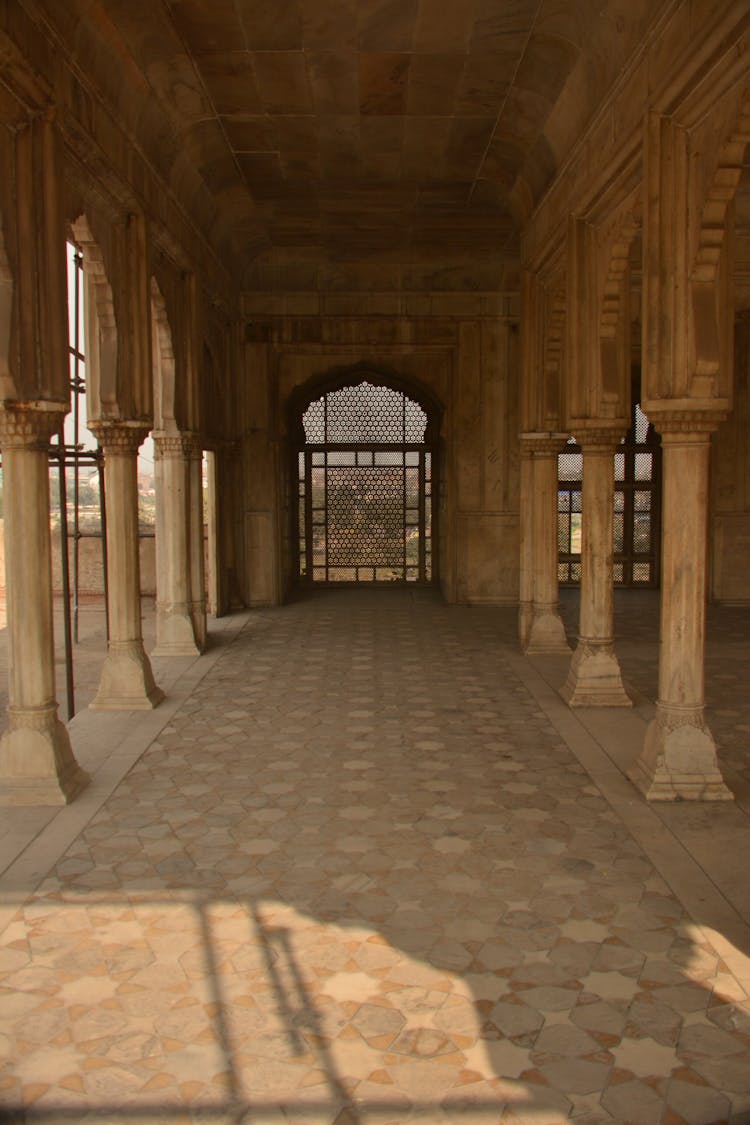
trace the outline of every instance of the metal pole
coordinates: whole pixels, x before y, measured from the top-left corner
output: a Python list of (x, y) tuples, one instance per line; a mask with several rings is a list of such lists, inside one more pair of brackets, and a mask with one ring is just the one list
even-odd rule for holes
[(70, 577), (68, 557), (68, 536), (67, 503), (64, 436), (61, 430), (60, 443), (56, 450), (50, 449), (50, 461), (57, 459), (59, 474), (60, 537), (61, 551), (61, 572), (63, 603), (63, 623), (65, 652), (67, 711), (67, 720), (71, 720), (75, 713), (73, 658), (71, 635), (71, 626)]
[(73, 424), (74, 510), (74, 523), (73, 578), (74, 582), (73, 597), (74, 637), (76, 645), (79, 640), (79, 549), (80, 535), (79, 512), (79, 467), (78, 460), (80, 417), (79, 397), (81, 392), (79, 368), (80, 358), (80, 285), (82, 269), (82, 255), (76, 250), (74, 254), (75, 279), (74, 292), (74, 318), (73, 405)]

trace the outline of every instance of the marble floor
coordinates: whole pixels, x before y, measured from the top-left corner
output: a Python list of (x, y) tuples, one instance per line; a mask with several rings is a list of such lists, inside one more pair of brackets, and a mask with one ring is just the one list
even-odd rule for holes
[[(154, 660), (154, 670), (168, 697), (152, 714), (81, 712), (70, 723), (77, 754), (94, 778), (88, 790), (67, 809), (7, 812), (0, 835), (0, 1118), (3, 1122), (182, 1123), (385, 1123), (606, 1122), (667, 1125), (750, 1122), (750, 893), (746, 872), (750, 843), (750, 702), (745, 687), (750, 651), (750, 610), (712, 611), (709, 622), (709, 711), (734, 803), (648, 807), (622, 773), (638, 754), (656, 690), (656, 597), (617, 597), (619, 652), (635, 705), (632, 711), (570, 712), (556, 694), (567, 667), (564, 658), (524, 659), (517, 651), (514, 610), (447, 608), (428, 590), (337, 591), (213, 622), (209, 652), (197, 660)], [(563, 592), (563, 613), (575, 633), (575, 593)], [(90, 669), (102, 635), (86, 633)]]

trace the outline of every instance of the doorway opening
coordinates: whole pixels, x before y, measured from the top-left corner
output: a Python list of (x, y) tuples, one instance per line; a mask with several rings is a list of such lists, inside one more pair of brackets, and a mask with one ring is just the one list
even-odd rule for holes
[(434, 552), (436, 507), (434, 481), (436, 463), (431, 420), (425, 407), (402, 391), (364, 378), (340, 385), (308, 403), (301, 418), (303, 440), (297, 451), (297, 520), (298, 576), (303, 582), (329, 584), (429, 584), (435, 579)]

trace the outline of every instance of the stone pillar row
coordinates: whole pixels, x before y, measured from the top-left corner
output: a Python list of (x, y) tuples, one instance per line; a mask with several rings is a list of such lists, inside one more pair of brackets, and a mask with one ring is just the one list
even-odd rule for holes
[[(629, 776), (649, 800), (691, 799), (714, 800), (733, 799), (719, 768), (714, 740), (705, 720), (704, 677), (705, 620), (710, 434), (719, 422), (696, 411), (658, 417), (657, 425), (662, 435), (662, 575), (658, 698), (656, 713), (647, 730), (643, 750)], [(613, 567), (614, 455), (621, 436), (618, 430), (602, 429), (583, 433), (582, 554), (579, 639), (561, 695), (571, 707), (626, 707), (632, 704), (624, 688), (613, 636), (614, 596)], [(550, 436), (525, 434), (522, 440), (522, 566), (520, 632), (522, 645), (528, 654), (563, 651), (564, 635), (557, 611), (557, 557), (556, 534), (557, 453), (561, 445)]]

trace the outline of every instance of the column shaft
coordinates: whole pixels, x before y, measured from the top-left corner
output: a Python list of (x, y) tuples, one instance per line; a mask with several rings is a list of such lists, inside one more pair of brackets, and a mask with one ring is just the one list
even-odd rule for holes
[(193, 441), (188, 467), (189, 499), (189, 518), (188, 522), (189, 536), (191, 612), (196, 643), (201, 652), (205, 648), (207, 636), (206, 579), (204, 531), (203, 478), (203, 452), (199, 444)]
[(520, 559), (519, 588), (519, 639), (522, 650), (526, 649), (530, 630), (533, 607), (533, 525), (532, 516), (533, 494), (533, 452), (522, 437), (521, 442), (520, 473), (520, 498), (519, 521)]
[(614, 604), (613, 577), (614, 435), (607, 440), (583, 441), (582, 550), (579, 640), (572, 659), (568, 677), (561, 693), (570, 706), (632, 706), (623, 686), (619, 664), (614, 649)]
[(558, 611), (558, 563), (557, 528), (558, 455), (561, 443), (560, 436), (540, 440), (535, 444), (532, 463), (532, 502), (531, 506), (532, 536), (531, 556), (532, 560), (533, 600), (531, 620), (525, 650), (528, 655), (569, 653), (570, 649), (565, 634), (564, 626)]
[(0, 411), (0, 439), (3, 451), (5, 555), (9, 659), (9, 726), (0, 743), (0, 805), (59, 805), (71, 800), (88, 784), (88, 775), (76, 764), (66, 727), (58, 719), (55, 687), (49, 496), (48, 438), (63, 414), (60, 407), (53, 412), (10, 410)]
[(154, 655), (197, 655), (200, 649), (196, 641), (192, 617), (191, 565), (189, 535), (190, 464), (188, 448), (182, 435), (155, 435), (157, 513), (156, 522), (157, 606), (157, 635)]
[(667, 432), (663, 433), (663, 494), (662, 583), (660, 625), (659, 692), (656, 715), (648, 727), (642, 754), (630, 776), (649, 799), (733, 799), (720, 774), (714, 740), (704, 718), (704, 653), (709, 445), (710, 432)]
[(163, 699), (163, 694), (154, 682), (150, 662), (143, 648), (141, 620), (137, 485), (137, 450), (146, 432), (141, 423), (115, 422), (91, 422), (90, 428), (103, 447), (107, 513), (108, 608), (110, 637), (97, 696), (90, 706), (95, 709), (151, 709)]

